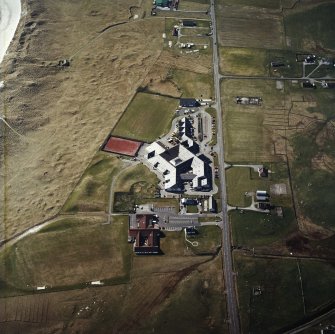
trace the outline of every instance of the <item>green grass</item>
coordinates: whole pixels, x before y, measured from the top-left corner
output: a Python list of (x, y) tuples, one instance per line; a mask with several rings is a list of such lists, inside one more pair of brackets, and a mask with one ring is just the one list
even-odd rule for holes
[(66, 213), (72, 213), (80, 211), (106, 211), (109, 197), (109, 187), (113, 178), (122, 167), (122, 162), (114, 156), (104, 152), (98, 152), (93, 159), (89, 166), (85, 171), (79, 182), (64, 205), (62, 211)]
[[(235, 254), (234, 259), (234, 268), (237, 273), (238, 295), (239, 300), (242, 329), (243, 333), (272, 333), (284, 326), (295, 322), (303, 317), (303, 307), (298, 276), (298, 271), (296, 261), (292, 260), (285, 260), (261, 259), (246, 257)], [(253, 288), (261, 286), (262, 294), (257, 296), (253, 296)]]
[(150, 199), (154, 197), (155, 192), (158, 186), (159, 181), (156, 175), (150, 171), (147, 167), (141, 164), (138, 164), (134, 166), (127, 169), (121, 174), (117, 180), (114, 185), (114, 201), (113, 205), (115, 211), (122, 212), (131, 210), (135, 204), (138, 204), (144, 201), (150, 202)]
[[(288, 173), (286, 165), (283, 163), (265, 163), (266, 167), (273, 172), (266, 178), (259, 177), (258, 172), (255, 172), (252, 168), (242, 167), (233, 167), (226, 170), (226, 179), (227, 185), (228, 203), (232, 206), (245, 207), (251, 205), (251, 196), (245, 196), (245, 192), (256, 192), (256, 190), (265, 190), (269, 192), (271, 185), (279, 183), (285, 183), (288, 194), (290, 193), (288, 181)], [(275, 205), (280, 205), (291, 206), (291, 200), (289, 195), (277, 195), (271, 194), (271, 203)]]
[(335, 227), (335, 212), (333, 208), (335, 200), (335, 194), (334, 189), (335, 185), (334, 172), (331, 170), (325, 170), (314, 168), (312, 162), (316, 156), (323, 153), (330, 156), (334, 159), (335, 155), (335, 137), (328, 134), (327, 139), (323, 142), (317, 139), (319, 135), (324, 128), (318, 126), (306, 133), (299, 134), (294, 137), (292, 141), (295, 157), (292, 164), (293, 186), (301, 209), (305, 215), (312, 219), (312, 221), (322, 226), (333, 228)]
[(328, 4), (322, 4), (306, 10), (290, 14), (283, 18), (286, 29), (287, 36), (291, 38), (293, 48), (302, 50), (311, 51), (311, 48), (318, 44), (325, 48), (335, 49), (335, 39), (334, 41), (335, 28), (333, 23), (334, 19), (335, 3), (330, 3)]
[(190, 255), (214, 254), (221, 245), (221, 233), (220, 229), (216, 226), (202, 226), (197, 228), (200, 234), (193, 236), (187, 236), (187, 239), (192, 242), (195, 241), (199, 242), (198, 246), (193, 246), (185, 240), (185, 234), (184, 230), (180, 231), (164, 231), (165, 237), (161, 239), (161, 249), (163, 253), (167, 256), (180, 256), (186, 252)]
[(221, 229), (216, 226), (202, 226), (196, 228), (200, 234), (193, 236), (187, 236), (187, 239), (191, 241), (191, 242), (196, 241), (199, 243), (198, 246), (193, 246), (187, 242), (187, 246), (196, 254), (200, 254), (215, 253), (221, 245)]
[(260, 49), (241, 48), (227, 47), (220, 47), (220, 65), (222, 73), (226, 74), (245, 75), (267, 75), (266, 50)]
[(294, 213), (291, 208), (283, 208), (283, 219), (275, 215), (271, 215), (255, 212), (245, 212), (242, 214), (238, 211), (231, 211), (229, 215), (232, 228), (233, 239), (234, 245), (249, 248), (259, 247), (264, 246), (271, 247), (271, 244), (284, 239), (291, 233), (297, 230), (297, 226)]
[(228, 203), (232, 206), (236, 206), (243, 207), (251, 205), (251, 197), (245, 196), (245, 192), (254, 192), (257, 190), (264, 190), (269, 191), (270, 183), (267, 178), (260, 178), (251, 168), (241, 167), (232, 167), (234, 168), (229, 168), (226, 172), (227, 189), (228, 199)]
[(147, 142), (152, 142), (169, 131), (171, 126), (171, 122), (175, 115), (175, 110), (179, 102), (177, 99), (151, 94), (143, 93), (137, 93), (135, 97), (117, 124), (112, 133), (114, 135)]
[(187, 213), (198, 213), (198, 209), (197, 205), (188, 205), (187, 208)]
[(228, 333), (228, 328), (224, 321), (226, 312), (225, 307), (225, 302), (220, 280), (220, 276), (216, 275), (216, 272), (221, 270), (220, 258), (217, 258), (214, 264), (211, 264), (212, 268), (207, 265), (202, 266), (203, 271), (196, 271), (189, 275), (184, 281), (179, 284), (177, 291), (168, 298), (163, 308), (157, 308), (156, 311), (147, 323), (143, 331), (139, 329), (139, 333), (150, 333), (154, 327), (155, 332), (162, 334), (181, 333), (203, 334)]
[(322, 305), (326, 305), (330, 302), (334, 302), (335, 298), (335, 268), (334, 264), (322, 262), (302, 261), (300, 265), (301, 272), (304, 292), (305, 297), (306, 311), (310, 313), (317, 311)]
[(0, 285), (0, 294), (5, 295), (11, 292), (7, 289), (6, 284), (18, 290), (29, 292), (36, 290), (37, 286), (47, 285), (47, 289), (61, 290), (69, 288), (79, 287), (88, 282), (95, 280), (105, 280), (120, 282), (128, 281), (129, 277), (131, 256), (131, 249), (127, 241), (128, 217), (113, 217), (113, 225), (101, 225), (101, 221), (96, 223), (78, 219), (74, 220), (63, 219), (44, 228), (38, 233), (26, 237), (0, 254), (0, 281), (6, 283)]
[(273, 9), (275, 9), (279, 8), (280, 4), (280, 0), (255, 0), (251, 1), (247, 0), (223, 0), (223, 3), (226, 5), (242, 5), (258, 7)]
[(183, 97), (188, 97), (201, 98), (201, 96), (204, 98), (209, 98), (213, 96), (213, 82), (212, 77), (208, 74), (198, 73), (175, 69), (171, 71), (171, 76), (172, 76), (171, 80), (177, 85), (181, 92)]
[[(273, 149), (272, 134), (270, 126), (263, 126), (266, 119), (271, 116), (274, 112), (282, 114), (284, 112), (278, 109), (284, 107), (284, 93), (276, 89), (276, 85), (275, 81), (258, 80), (224, 80), (222, 87), (223, 100), (225, 155), (226, 161), (246, 161), (255, 163), (265, 161), (276, 161), (282, 158), (273, 154)], [(261, 106), (237, 105), (235, 100), (236, 96), (257, 97), (262, 97), (263, 101)], [(286, 126), (285, 117), (278, 119), (277, 126)]]

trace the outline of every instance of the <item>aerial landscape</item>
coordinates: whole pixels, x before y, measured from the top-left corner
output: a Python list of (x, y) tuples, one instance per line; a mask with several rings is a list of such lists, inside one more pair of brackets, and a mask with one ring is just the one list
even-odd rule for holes
[(285, 333), (330, 334), (335, 332), (335, 0), (0, 0), (0, 334), (88, 333), (126, 334), (167, 333), (204, 334), (210, 333), (253, 334)]

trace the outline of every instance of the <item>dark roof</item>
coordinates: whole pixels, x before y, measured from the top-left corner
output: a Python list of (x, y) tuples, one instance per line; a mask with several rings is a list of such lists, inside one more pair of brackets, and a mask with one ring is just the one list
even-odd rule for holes
[(178, 157), (179, 153), (179, 145), (177, 145), (167, 150), (162, 153), (161, 152), (161, 156), (166, 160), (169, 161), (174, 159)]
[(181, 98), (180, 101), (180, 106), (183, 107), (196, 107), (200, 106), (199, 102), (196, 99), (192, 98)]
[(183, 20), (183, 26), (188, 26), (190, 27), (197, 26), (196, 22), (195, 21), (187, 20)]

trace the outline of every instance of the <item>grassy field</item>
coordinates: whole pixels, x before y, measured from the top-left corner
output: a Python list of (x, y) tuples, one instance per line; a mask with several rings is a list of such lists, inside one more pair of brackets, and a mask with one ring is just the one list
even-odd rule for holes
[[(302, 65), (296, 62), (296, 53), (288, 50), (277, 50), (254, 48), (224, 47), (220, 47), (220, 64), (221, 72), (228, 75), (231, 74), (238, 75), (279, 76), (289, 76), (293, 77), (302, 75)], [(271, 61), (278, 61), (283, 62), (286, 66), (274, 68), (271, 67)]]
[(76, 219), (62, 219), (44, 228), (38, 233), (23, 239), (0, 254), (1, 276), (0, 281), (5, 283), (5, 286), (1, 285), (1, 295), (7, 295), (6, 285), (12, 286), (18, 290), (30, 292), (38, 286), (45, 285), (49, 288), (55, 289), (71, 287), (84, 287), (86, 282), (97, 280), (107, 280), (111, 283), (115, 282), (120, 283), (128, 280), (130, 271), (131, 251), (127, 242), (127, 217), (115, 217), (112, 225), (101, 225), (101, 221), (96, 222)]
[(268, 215), (256, 212), (245, 212), (242, 214), (238, 211), (231, 211), (229, 215), (232, 228), (233, 239), (234, 245), (249, 248), (249, 249), (266, 246), (268, 249), (272, 248), (277, 251), (276, 246), (272, 246), (270, 245), (276, 242), (281, 241), (287, 237), (291, 233), (297, 230), (297, 226), (293, 210), (290, 208), (284, 208), (283, 213), (284, 217), (282, 218), (275, 215)]
[[(303, 317), (303, 306), (301, 297), (300, 284), (298, 280), (298, 271), (296, 261), (292, 260), (257, 259), (235, 254), (234, 259), (234, 266), (235, 270), (238, 274), (237, 279), (241, 321), (243, 333), (258, 333), (263, 332), (272, 333), (279, 329), (284, 325), (294, 322)], [(253, 295), (253, 288), (261, 287), (262, 295)]]
[(254, 0), (251, 2), (247, 0), (223, 0), (224, 5), (237, 5), (252, 6), (264, 8), (275, 9), (279, 9), (280, 5), (280, 0)]
[(213, 96), (213, 80), (209, 74), (204, 74), (187, 71), (180, 70), (174, 69), (176, 70), (172, 70), (171, 76), (172, 78), (170, 80), (175, 83), (178, 87), (183, 97), (205, 98), (209, 98)]
[(335, 10), (335, 3), (329, 3), (327, 4), (321, 4), (312, 8), (307, 8), (302, 11), (303, 7), (298, 6), (297, 11), (288, 11), (287, 14), (284, 18), (284, 22), (287, 35), (291, 40), (291, 46), (296, 49), (310, 51), (319, 47), (334, 49), (335, 45), (334, 37), (335, 29), (333, 23), (333, 13)]
[(120, 120), (117, 124), (113, 131), (113, 135), (139, 140), (147, 142), (152, 142), (169, 131), (173, 117), (175, 116), (175, 110), (179, 102), (177, 99), (151, 94), (138, 93), (128, 107)]
[[(235, 254), (234, 259), (235, 269), (238, 273), (237, 279), (238, 283), (242, 326), (244, 332), (255, 333), (265, 332), (272, 333), (285, 325), (296, 322), (304, 317), (304, 308), (303, 301), (301, 297), (301, 288), (299, 276), (299, 267), (300, 267), (302, 283), (305, 299), (306, 315), (310, 315), (319, 307), (333, 300), (335, 296), (334, 284), (335, 274), (335, 269), (333, 265), (327, 263), (307, 260), (266, 259), (246, 257)], [(261, 287), (262, 295), (253, 295), (253, 288)]]
[[(235, 2), (227, 1), (222, 1), (216, 5), (217, 9), (216, 11), (218, 18), (217, 17), (219, 36), (219, 42), (221, 46), (278, 49), (282, 48), (284, 44), (284, 28), (282, 22), (281, 16), (279, 11), (273, 11), (274, 7), (278, 7), (279, 1), (260, 1), (252, 2), (257, 6), (250, 6), (250, 2), (246, 1)], [(253, 19), (257, 16), (257, 20)]]
[(224, 320), (224, 314), (226, 314), (224, 299), (222, 297), (223, 292), (222, 288), (221, 279), (216, 273), (221, 270), (221, 265), (218, 257), (216, 260), (201, 266), (199, 270), (187, 276), (175, 293), (171, 295), (163, 309), (158, 309), (151, 322), (147, 323), (145, 333), (151, 332), (154, 327), (155, 331), (163, 334), (174, 333), (179, 333), (183, 332), (187, 333), (191, 330), (193, 334), (226, 333), (228, 330)]
[[(227, 161), (268, 162), (280, 160), (281, 158), (277, 153), (282, 154), (283, 150), (281, 142), (282, 138), (276, 135), (274, 130), (287, 127), (288, 117), (288, 112), (284, 109), (285, 105), (285, 96), (283, 91), (276, 89), (276, 84), (274, 81), (256, 80), (225, 80), (222, 85), (225, 141), (225, 157)], [(261, 97), (263, 101), (260, 106), (236, 104), (235, 100), (236, 96), (257, 97)]]
[(119, 212), (131, 210), (134, 207), (135, 203), (138, 204), (144, 201), (147, 202), (151, 202), (150, 199), (153, 198), (158, 185), (158, 180), (157, 176), (153, 173), (145, 166), (141, 164), (136, 165), (126, 169), (118, 178), (114, 185), (113, 192), (114, 190), (114, 202), (113, 204), (114, 210)]
[(114, 177), (123, 167), (122, 161), (113, 156), (108, 153), (102, 152), (98, 152), (95, 156), (66, 202), (62, 210), (65, 213), (71, 213), (79, 211), (106, 211), (109, 197), (109, 187)]
[(335, 100), (334, 92), (325, 90), (319, 90), (310, 94), (310, 98), (315, 101), (314, 107), (307, 108), (305, 119), (309, 116), (318, 118), (318, 122), (311, 122), (300, 132), (291, 137), (291, 144), (293, 148), (293, 159), (291, 166), (293, 181), (293, 187), (299, 207), (303, 214), (309, 218), (315, 223), (323, 227), (334, 229), (335, 214), (333, 208), (333, 204), (335, 200), (333, 189), (335, 185), (334, 181), (335, 141), (335, 133), (333, 125), (333, 119), (335, 114), (332, 106)]
[(190, 255), (191, 254), (201, 255), (202, 254), (214, 254), (221, 245), (221, 234), (219, 228), (216, 226), (202, 226), (197, 228), (199, 234), (194, 236), (187, 236), (187, 239), (192, 242), (197, 241), (199, 246), (192, 246), (189, 242), (185, 241), (185, 235), (184, 231), (174, 232), (168, 231), (164, 231), (165, 237), (161, 239), (161, 247), (162, 251), (165, 255), (172, 256), (177, 256), (183, 253)]

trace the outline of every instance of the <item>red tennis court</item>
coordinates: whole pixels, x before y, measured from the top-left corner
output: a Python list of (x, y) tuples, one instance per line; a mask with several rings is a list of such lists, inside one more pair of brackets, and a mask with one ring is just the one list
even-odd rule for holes
[(103, 149), (105, 151), (119, 154), (131, 156), (135, 156), (139, 149), (143, 143), (141, 142), (131, 140), (117, 137), (113, 137), (111, 136), (108, 140), (106, 144)]

